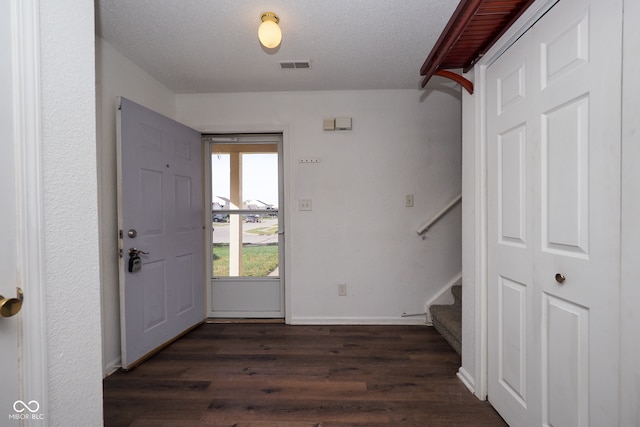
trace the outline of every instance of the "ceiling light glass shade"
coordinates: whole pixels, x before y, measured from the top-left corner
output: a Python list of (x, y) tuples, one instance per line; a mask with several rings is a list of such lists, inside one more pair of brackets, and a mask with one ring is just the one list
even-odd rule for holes
[(261, 17), (262, 22), (258, 30), (258, 37), (261, 44), (267, 48), (276, 48), (281, 43), (282, 37), (282, 33), (280, 27), (278, 26), (279, 18), (273, 12), (265, 12)]

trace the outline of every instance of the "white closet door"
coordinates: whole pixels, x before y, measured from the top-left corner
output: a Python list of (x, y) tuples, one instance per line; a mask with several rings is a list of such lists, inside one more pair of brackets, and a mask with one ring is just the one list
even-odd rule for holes
[(534, 210), (531, 189), (533, 180), (531, 160), (535, 153), (533, 127), (530, 116), (531, 92), (531, 63), (526, 50), (519, 46), (529, 46), (530, 33), (526, 33), (521, 40), (490, 67), (487, 77), (488, 111), (487, 118), (488, 140), (488, 188), (489, 206), (488, 239), (489, 311), (489, 397), (493, 405), (506, 420), (514, 425), (525, 425), (529, 416), (528, 411), (537, 397), (536, 391), (539, 387), (539, 375), (535, 372), (536, 359), (531, 350), (540, 346), (540, 338), (529, 332), (534, 323), (535, 291), (533, 280), (533, 261), (535, 246), (533, 223)]
[(620, 131), (621, 1), (562, 0), (487, 70), (487, 116), (489, 220), (489, 399), (511, 425), (579, 426), (617, 425), (618, 409), (620, 190)]

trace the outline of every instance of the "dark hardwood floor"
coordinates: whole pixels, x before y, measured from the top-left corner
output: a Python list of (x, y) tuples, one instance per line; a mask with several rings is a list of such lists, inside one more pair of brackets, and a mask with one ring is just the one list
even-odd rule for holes
[(300, 427), (463, 426), (507, 426), (491, 406), (473, 396), (455, 376), (461, 359), (434, 329), (424, 326), (292, 326), (280, 324), (206, 324), (196, 329), (132, 371), (115, 373), (104, 380), (104, 426), (172, 426)]

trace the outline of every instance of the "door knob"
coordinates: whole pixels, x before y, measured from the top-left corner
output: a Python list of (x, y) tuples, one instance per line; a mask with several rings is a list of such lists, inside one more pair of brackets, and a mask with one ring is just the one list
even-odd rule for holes
[(563, 274), (559, 273), (558, 272), (555, 276), (555, 280), (559, 283), (562, 284), (566, 279), (566, 278)]
[(21, 309), (24, 297), (23, 292), (21, 288), (17, 287), (17, 298), (6, 298), (0, 294), (0, 317), (9, 317), (13, 316), (18, 313)]
[(146, 252), (142, 250), (137, 249), (133, 247), (131, 248), (129, 248), (128, 253), (130, 256), (138, 256), (141, 254), (145, 255), (149, 255), (150, 253), (151, 252)]

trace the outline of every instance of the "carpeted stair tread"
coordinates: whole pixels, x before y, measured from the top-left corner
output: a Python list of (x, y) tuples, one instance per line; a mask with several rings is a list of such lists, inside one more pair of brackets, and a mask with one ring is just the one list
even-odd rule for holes
[(446, 305), (434, 305), (430, 306), (429, 310), (434, 328), (442, 335), (458, 354), (461, 354), (462, 309), (461, 304), (462, 288), (459, 284), (450, 288), (454, 298), (454, 304)]

